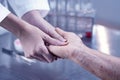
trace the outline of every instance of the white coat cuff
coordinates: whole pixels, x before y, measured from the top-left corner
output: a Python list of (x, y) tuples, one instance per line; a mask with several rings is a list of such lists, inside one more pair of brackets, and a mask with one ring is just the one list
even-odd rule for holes
[(0, 4), (0, 22), (2, 22), (8, 15), (9, 13), (10, 15), (10, 11), (5, 8), (5, 7)]

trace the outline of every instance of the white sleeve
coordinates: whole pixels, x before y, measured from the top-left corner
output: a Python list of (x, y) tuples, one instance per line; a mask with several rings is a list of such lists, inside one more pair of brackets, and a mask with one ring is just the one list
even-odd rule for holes
[(6, 18), (10, 12), (8, 9), (6, 9), (0, 2), (0, 23), (3, 19), (4, 21), (5, 16)]
[(48, 0), (8, 0), (8, 1), (10, 5), (13, 9), (15, 12), (17, 16), (21, 17), (26, 13), (32, 10), (39, 10), (41, 15), (43, 16), (41, 17), (45, 17), (49, 11), (49, 9)]

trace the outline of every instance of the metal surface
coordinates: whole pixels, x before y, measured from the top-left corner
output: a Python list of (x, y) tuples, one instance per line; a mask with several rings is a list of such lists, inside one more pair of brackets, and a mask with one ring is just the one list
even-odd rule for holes
[(106, 54), (115, 56), (120, 57), (120, 29), (114, 29), (114, 26), (110, 28), (108, 27), (110, 26), (99, 25), (95, 25), (93, 31), (92, 47), (93, 48), (98, 50)]
[[(5, 61), (2, 62), (6, 63), (4, 65), (0, 65), (0, 80), (99, 80), (99, 79), (87, 71), (82, 68), (77, 64), (69, 60), (59, 60), (52, 63), (44, 63), (37, 61), (37, 63), (32, 63), (34, 64), (29, 65), (25, 63), (21, 60), (18, 58), (14, 58), (5, 54), (2, 54), (1, 52), (0, 58), (4, 58)], [(118, 56), (120, 56), (120, 42), (119, 44), (120, 38), (120, 31), (118, 30), (110, 29), (100, 25), (98, 25), (94, 27), (93, 37), (92, 40), (90, 39), (83, 38), (84, 43), (86, 43), (86, 45), (95, 49), (97, 49), (103, 52), (108, 53), (111, 55)]]

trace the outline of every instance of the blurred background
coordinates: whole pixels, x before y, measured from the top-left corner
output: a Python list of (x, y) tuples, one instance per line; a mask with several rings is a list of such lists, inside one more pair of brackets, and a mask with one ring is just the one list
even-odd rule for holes
[(79, 34), (82, 33), (80, 34), (85, 35), (84, 33), (87, 31), (87, 32), (91, 32), (92, 31), (92, 27), (94, 23), (94, 20), (96, 12), (91, 1), (89, 0), (74, 0), (76, 1), (70, 0), (50, 0), (49, 2), (51, 11), (49, 13), (47, 17), (46, 16), (46, 20), (56, 27), (59, 27), (67, 31), (71, 31)]
[[(54, 26), (59, 27), (67, 31), (70, 31), (76, 33), (89, 48), (95, 49), (112, 56), (120, 57), (120, 42), (119, 44), (120, 38), (120, 16), (119, 18), (120, 10), (120, 0), (48, 0), (49, 2), (50, 10), (49, 14), (45, 17), (46, 20)], [(87, 71), (75, 63), (71, 61), (67, 60), (59, 60), (49, 64), (44, 63), (37, 61), (36, 62), (36, 63), (29, 64), (19, 57), (12, 56), (8, 50), (8, 54), (4, 54), (2, 51), (3, 48), (14, 51), (15, 54), (20, 54), (24, 53), (21, 50), (19, 42), (14, 35), (4, 29), (0, 27), (0, 80), (100, 80), (100, 79)]]
[[(62, 15), (66, 17), (66, 15), (69, 16), (69, 15), (73, 16), (82, 17), (86, 15), (86, 16), (90, 17), (94, 17), (95, 20), (103, 21), (104, 23), (104, 21), (110, 23), (114, 25), (116, 25), (116, 27), (120, 25), (120, 21), (119, 23), (120, 20), (119, 15), (120, 13), (119, 6), (120, 8), (119, 4), (119, 0), (112, 1), (106, 0), (105, 1), (103, 0), (98, 1), (94, 0), (73, 0), (75, 1), (71, 0), (49, 0), (49, 2), (51, 10), (48, 16), (53, 15)], [(58, 18), (58, 22), (54, 22), (53, 20), (53, 24), (56, 26), (57, 25), (55, 24), (60, 25), (59, 23), (59, 19)]]

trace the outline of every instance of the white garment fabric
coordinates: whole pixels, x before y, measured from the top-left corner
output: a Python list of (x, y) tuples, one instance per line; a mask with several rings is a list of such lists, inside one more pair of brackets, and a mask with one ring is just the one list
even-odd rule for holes
[(0, 23), (10, 12), (11, 11), (7, 10), (8, 5), (12, 8), (18, 17), (21, 17), (26, 13), (32, 10), (39, 10), (41, 15), (43, 16), (41, 17), (45, 17), (49, 11), (49, 9), (48, 0), (0, 0)]
[(3, 19), (4, 21), (4, 18), (11, 12), (8, 10), (4, 7), (2, 7), (4, 6), (0, 4), (0, 23)]

